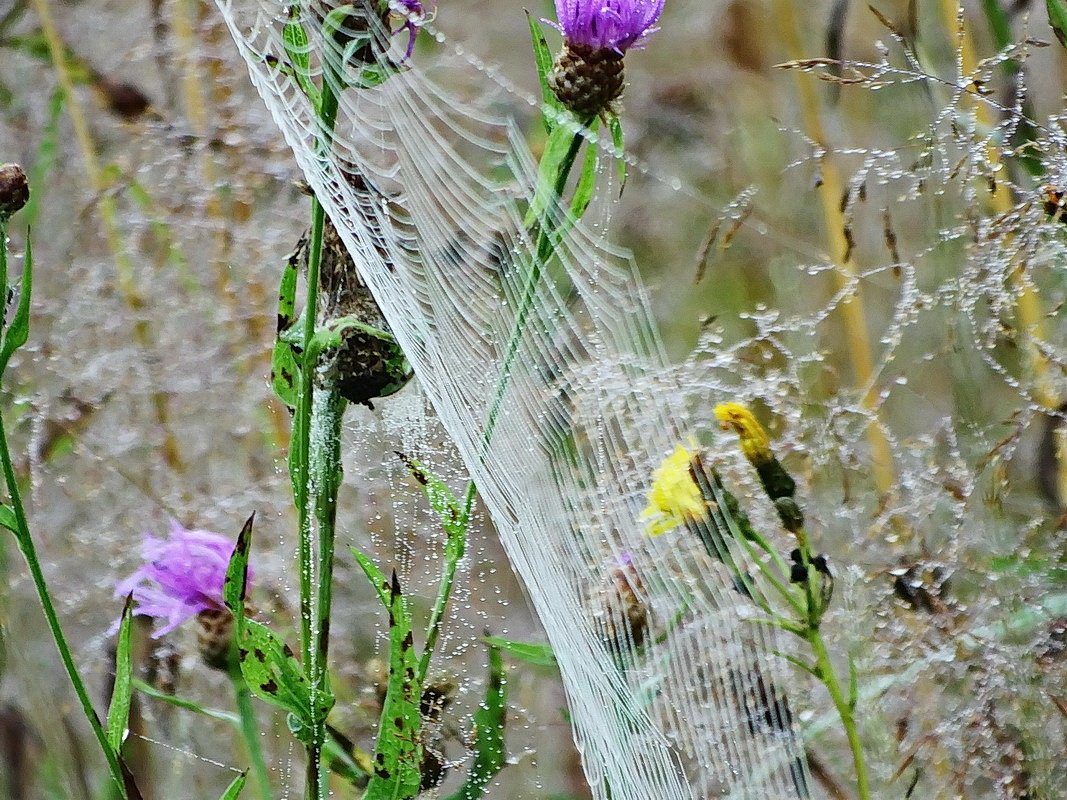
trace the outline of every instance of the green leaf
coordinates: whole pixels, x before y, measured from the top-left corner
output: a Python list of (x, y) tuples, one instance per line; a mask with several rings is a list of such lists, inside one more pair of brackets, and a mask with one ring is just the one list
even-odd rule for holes
[[(567, 126), (561, 125), (554, 128), (549, 135), (539, 165), (538, 180), (534, 199), (526, 216), (525, 225), (530, 228), (535, 222), (542, 221), (548, 208), (556, 201), (556, 186), (560, 173), (576, 134)], [(550, 230), (553, 226), (542, 223), (542, 227)]]
[(16, 516), (12, 508), (6, 505), (0, 505), (0, 526), (6, 528), (15, 534), (19, 534), (19, 528)]
[(292, 68), (291, 74), (297, 82), (301, 89), (317, 108), (320, 98), (320, 92), (310, 80), (310, 46), (306, 32), (301, 23), (295, 20), (296, 11), (294, 6), (290, 15), (291, 21), (284, 26), (282, 34), (284, 47)]
[(447, 485), (425, 465), (406, 456), (398, 451), (397, 454), (411, 472), (416, 481), (422, 485), (432, 509), (437, 513), (446, 535), (445, 559), (450, 562), (458, 562), (463, 556), (466, 542), (467, 522), (464, 518), (461, 504)]
[(247, 778), (247, 770), (245, 770), (231, 783), (220, 798), (220, 800), (236, 800), (243, 788)]
[(297, 387), (299, 383), (300, 363), (291, 345), (279, 339), (275, 344), (272, 355), (271, 370), (272, 389), (281, 401), (291, 409), (295, 408), (297, 399)]
[(1050, 24), (1057, 38), (1062, 45), (1067, 49), (1067, 1), (1063, 0), (1046, 0), (1046, 5)]
[[(4, 331), (2, 346), (0, 346), (0, 375), (4, 372), (12, 354), (28, 340), (30, 312), (30, 303), (32, 291), (32, 250), (30, 241), (27, 239), (18, 306), (8, 328)], [(0, 298), (0, 302), (4, 302), (5, 298)]]
[(510, 641), (499, 637), (487, 636), (481, 639), (492, 647), (501, 650), (522, 661), (539, 666), (557, 666), (557, 661), (550, 644), (538, 644)]
[[(557, 115), (564, 113), (563, 106), (556, 97), (550, 86), (549, 77), (554, 65), (554, 60), (545, 37), (538, 22), (526, 11), (530, 29), (537, 71), (542, 94), (542, 103)], [(555, 115), (543, 112), (542, 116), (546, 132), (550, 134), (556, 126)]]
[(817, 665), (811, 665), (797, 657), (772, 649), (771, 653), (780, 657), (788, 661), (804, 671), (809, 673), (818, 680), (823, 680), (823, 677)]
[(128, 723), (132, 693), (131, 629), (133, 594), (127, 596), (123, 608), (118, 636), (115, 660), (115, 679), (107, 717), (106, 731), (109, 744), (116, 755), (120, 752)]
[(506, 688), (502, 658), (498, 648), (490, 646), (488, 651), (489, 661), (489, 677), (485, 696), (473, 719), (475, 736), (474, 757), (466, 782), (461, 789), (446, 800), (477, 800), (483, 796), (486, 785), (497, 775), (506, 763), (504, 736), (507, 703)]
[(199, 714), (234, 725), (238, 730), (240, 727), (240, 718), (235, 714), (229, 712), (208, 708), (189, 700), (161, 692), (150, 685), (138, 679), (134, 678), (131, 685), (138, 691), (148, 696), (179, 708)]
[[(587, 145), (581, 173), (579, 177), (571, 203), (571, 209), (572, 217), (576, 220), (582, 217), (593, 197), (596, 184), (597, 153), (598, 148), (591, 139)], [(595, 131), (600, 119), (594, 119), (590, 126), (590, 132)]]
[(391, 584), (389, 580), (373, 561), (353, 546), (348, 547), (363, 570), (372, 586), (388, 611), (390, 607), (390, 598)]
[(389, 584), (388, 602), (389, 612), (390, 662), (388, 684), (381, 717), (374, 758), (374, 771), (362, 800), (397, 800), (401, 798), (413, 798), (420, 791), (422, 754), (420, 709), (421, 687), (417, 678), (417, 659), (414, 647), (411, 616), (394, 571)]
[(235, 615), (238, 626), (242, 624), (244, 617), (244, 601), (247, 589), (248, 562), (255, 515), (254, 511), (244, 524), (236, 542), (235, 547), (228, 564), (223, 587), (223, 599), (228, 609)]
[(313, 719), (324, 718), (333, 704), (333, 696), (323, 695), (317, 710), (311, 707), (309, 683), (293, 652), (278, 635), (262, 624), (246, 617), (244, 608), (247, 585), (247, 568), (254, 518), (254, 513), (244, 524), (228, 566), (223, 588), (223, 596), (228, 609), (234, 614), (238, 657), (242, 675), (249, 689), (264, 701), (290, 712), (297, 722), (290, 726), (298, 736), (308, 736), (314, 727)]
[(610, 123), (610, 129), (613, 143), (616, 153), (620, 184), (620, 194), (625, 184), (627, 176), (627, 165), (624, 156), (625, 152), (624, 145), (624, 134), (621, 122), (618, 116), (614, 116)]
[[(352, 4), (346, 4), (334, 9), (323, 19), (322, 28), (323, 35), (332, 42), (340, 42), (346, 39), (356, 41), (369, 34), (346, 31), (346, 23), (351, 15), (358, 13)], [(323, 54), (324, 62), (323, 77), (323, 93), (343, 91), (342, 78), (344, 67), (355, 50), (347, 48), (339, 54), (336, 47), (326, 47)], [(321, 120), (324, 109), (320, 107), (319, 112)]]
[(278, 397), (292, 410), (296, 406), (301, 364), (296, 348), (285, 334), (296, 328), (295, 301), (299, 269), (299, 257), (295, 251), (284, 268), (279, 289), (277, 324), (277, 336), (272, 355), (272, 387)]
[(396, 341), (394, 336), (388, 332), (366, 324), (356, 316), (345, 316), (330, 320), (327, 324), (316, 329), (312, 336), (308, 351), (310, 358), (317, 358), (320, 353), (328, 348), (341, 346), (343, 340), (342, 334), (350, 330), (355, 330), (375, 338), (380, 339), (395, 345)]
[(313, 720), (316, 713), (324, 718), (333, 704), (333, 697), (322, 696), (317, 710), (311, 708), (309, 683), (293, 652), (278, 635), (261, 623), (246, 619), (238, 638), (238, 653), (242, 675), (251, 691), (266, 702), (288, 711), (296, 721), (289, 726), (305, 745), (314, 727)]

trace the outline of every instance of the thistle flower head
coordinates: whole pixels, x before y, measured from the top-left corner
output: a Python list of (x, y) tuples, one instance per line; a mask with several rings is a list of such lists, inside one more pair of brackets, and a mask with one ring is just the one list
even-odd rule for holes
[(749, 462), (757, 466), (769, 462), (773, 457), (770, 448), (770, 441), (766, 432), (749, 409), (741, 404), (732, 402), (717, 405), (714, 411), (715, 417), (720, 421), (722, 430), (733, 430), (738, 434), (742, 451)]
[(234, 549), (234, 542), (220, 535), (204, 530), (188, 530), (172, 519), (168, 539), (161, 539), (146, 533), (142, 550), (143, 564), (129, 578), (116, 585), (115, 596), (124, 596), (132, 592), (136, 605), (133, 613), (163, 619), (167, 622), (154, 633), (158, 637), (172, 630), (185, 621), (204, 611), (226, 611), (223, 596), (223, 586), (229, 561)]
[(652, 475), (652, 485), (648, 493), (648, 504), (641, 514), (641, 519), (646, 520), (646, 534), (659, 535), (684, 525), (690, 521), (707, 516), (707, 507), (699, 487), (693, 477), (691, 470), (692, 455), (687, 448), (678, 445), (672, 454), (665, 459)]
[(649, 35), (658, 30), (656, 23), (663, 9), (664, 0), (554, 0), (558, 22), (555, 26), (560, 31), (569, 45), (581, 45), (596, 50), (609, 49), (621, 55), (633, 47), (643, 47)]

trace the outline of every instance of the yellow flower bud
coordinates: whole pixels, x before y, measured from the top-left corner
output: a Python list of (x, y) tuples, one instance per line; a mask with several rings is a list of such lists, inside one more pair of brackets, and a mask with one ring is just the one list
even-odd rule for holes
[(738, 434), (742, 451), (745, 456), (752, 464), (757, 466), (766, 463), (773, 458), (770, 448), (770, 441), (766, 432), (749, 409), (738, 403), (724, 403), (716, 406), (714, 413), (724, 431), (732, 429)]

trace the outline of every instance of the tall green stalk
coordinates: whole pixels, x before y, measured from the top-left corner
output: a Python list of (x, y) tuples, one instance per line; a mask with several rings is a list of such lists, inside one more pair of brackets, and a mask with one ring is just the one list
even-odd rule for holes
[[(312, 453), (312, 428), (319, 426), (312, 409), (316, 406), (314, 382), (318, 353), (310, 344), (314, 335), (317, 312), (317, 300), (325, 224), (325, 211), (317, 197), (313, 197), (307, 280), (308, 289), (303, 322), (303, 358), (294, 421), (294, 433), (290, 456), (290, 469), (298, 511), (301, 630), (301, 652), (310, 687), (310, 702), (313, 725), (307, 745), (308, 755), (306, 796), (311, 800), (324, 800), (328, 793), (322, 750), (326, 740), (325, 714), (319, 711), (325, 698), (329, 697), (328, 655), (336, 493), (339, 482), (339, 451), (331, 459), (321, 452)], [(319, 155), (325, 156), (331, 148), (338, 107), (338, 101), (331, 69), (328, 65), (322, 85), (319, 109), (320, 135), (318, 142)], [(316, 437), (316, 442), (339, 439), (340, 411), (334, 421), (336, 437)], [(327, 478), (324, 485), (313, 486), (316, 478)], [(318, 539), (316, 543), (312, 517), (317, 521)]]
[(240, 730), (248, 752), (259, 795), (262, 800), (269, 800), (273, 797), (266, 763), (264, 759), (251, 693), (242, 675), (239, 665), (235, 660), (229, 671), (229, 675), (233, 686)]

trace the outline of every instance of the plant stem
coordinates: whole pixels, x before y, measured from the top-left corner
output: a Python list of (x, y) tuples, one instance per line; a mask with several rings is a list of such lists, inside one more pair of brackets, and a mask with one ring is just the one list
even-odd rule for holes
[[(38, 599), (65, 669), (78, 697), (83, 712), (104, 754), (112, 780), (123, 798), (128, 798), (126, 783), (117, 753), (113, 750), (90, 698), (60, 624), (29, 528), (6, 436), (6, 426), (0, 409), (0, 458), (10, 501), (18, 530), (13, 531), (18, 546), (25, 560), (38, 595)], [(7, 262), (7, 218), (0, 218), (0, 303), (6, 303), (8, 281)], [(5, 330), (8, 323), (5, 310), (0, 330)]]
[[(538, 222), (538, 238), (535, 257), (525, 283), (505, 354), (500, 376), (487, 417), (486, 428), (482, 438), (482, 451), (478, 457), (481, 462), (489, 448), (512, 369), (527, 318), (530, 313), (543, 270), (554, 249), (553, 235), (555, 228), (553, 211), (550, 207)], [(554, 186), (554, 198), (561, 198), (584, 137), (580, 130), (574, 134), (568, 151), (561, 164)], [(468, 486), (468, 499), (473, 500), (473, 489)], [(469, 504), (465, 504), (465, 515)]]
[[(430, 663), (440, 632), (441, 624), (449, 599), (460, 558), (448, 558), (446, 562), (428, 624), (424, 649), (419, 662), (416, 685), (421, 685), (427, 675)], [(463, 521), (463, 535), (465, 540), (469, 528), (470, 506), (473, 501), (473, 482), (468, 482), (466, 503)]]
[(854, 716), (854, 710), (843, 693), (818, 627), (809, 629), (806, 637), (816, 658), (816, 668), (836, 708), (844, 728), (851, 752), (856, 776), (858, 796), (860, 800), (871, 800), (866, 763)]
[(258, 792), (261, 800), (271, 800), (272, 794), (268, 770), (263, 756), (257, 722), (255, 716), (251, 693), (241, 673), (239, 665), (236, 661), (228, 672), (234, 688), (236, 705), (239, 717), (239, 726), (250, 757), (251, 765), (258, 787)]
[[(319, 530), (319, 571), (315, 567), (312, 515), (309, 503), (312, 493), (311, 425), (315, 391), (313, 377), (317, 367), (317, 354), (309, 347), (315, 330), (319, 281), (325, 220), (325, 211), (317, 197), (312, 197), (312, 221), (307, 277), (307, 299), (305, 304), (303, 334), (304, 348), (299, 390), (294, 417), (294, 435), (291, 447), (290, 468), (299, 520), (299, 550), (301, 633), (301, 651), (310, 686), (310, 712), (314, 725), (307, 748), (308, 756), (306, 795), (310, 800), (323, 800), (328, 792), (322, 761), (322, 748), (326, 738), (325, 715), (321, 713), (322, 699), (328, 695), (327, 663), (330, 592), (329, 582), (332, 578), (333, 530)], [(323, 82), (319, 118), (321, 127), (318, 143), (320, 155), (330, 151), (338, 106), (337, 97), (327, 67)], [(323, 553), (329, 553), (329, 575), (321, 572)], [(316, 499), (316, 518), (319, 513)], [(315, 583), (319, 593), (315, 597)]]
[(336, 524), (337, 497), (342, 477), (340, 441), (343, 415), (347, 402), (337, 391), (321, 390), (315, 394), (311, 422), (311, 474), (314, 485), (314, 505), (318, 534), (318, 592), (315, 616), (317, 638), (315, 672), (309, 676), (314, 685), (319, 684), (323, 693), (330, 693), (329, 676), (326, 666), (328, 657)]
[[(128, 796), (121, 766), (117, 755), (112, 749), (79, 672), (57, 616), (28, 526), (6, 437), (5, 424), (0, 410), (0, 460), (18, 530), (15, 534), (16, 541), (29, 569), (47, 624), (55, 642), (65, 669), (78, 697), (82, 710), (92, 729), (107, 762), (111, 777), (123, 799)], [(0, 241), (0, 253), (6, 249), (6, 243)]]

